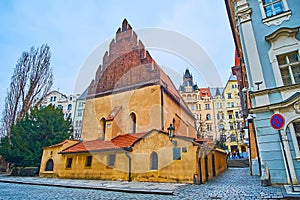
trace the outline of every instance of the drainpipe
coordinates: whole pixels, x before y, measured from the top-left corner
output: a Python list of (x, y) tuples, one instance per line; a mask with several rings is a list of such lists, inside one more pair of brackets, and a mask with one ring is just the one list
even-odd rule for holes
[(131, 182), (131, 171), (132, 163), (132, 159), (129, 154), (129, 152), (132, 152), (132, 147), (130, 146), (123, 149), (126, 151), (125, 154), (128, 159), (128, 182)]
[[(194, 174), (194, 184), (199, 185), (200, 185), (202, 181), (201, 182), (200, 176), (201, 174), (199, 162), (199, 159), (202, 159), (199, 157), (200, 147), (201, 146), (197, 146), (196, 155), (196, 174)], [(201, 163), (201, 160), (200, 161)]]

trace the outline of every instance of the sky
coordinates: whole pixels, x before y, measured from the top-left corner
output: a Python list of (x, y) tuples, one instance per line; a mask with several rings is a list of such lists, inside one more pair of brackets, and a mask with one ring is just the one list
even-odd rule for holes
[[(165, 69), (177, 87), (182, 80), (182, 76), (186, 68), (190, 69), (199, 87), (217, 86), (221, 84), (225, 85), (231, 72), (231, 68), (234, 64), (234, 46), (225, 7), (223, 0), (212, 1), (208, 0), (167, 0), (161, 1), (157, 0), (147, 1), (128, 0), (124, 1), (118, 0), (105, 1), (95, 0), (45, 0), (41, 1), (35, 0), (20, 1), (16, 0), (1, 0), (0, 6), (0, 110), (3, 110), (4, 101), (14, 68), (23, 51), (29, 51), (32, 46), (38, 47), (45, 43), (50, 46), (52, 55), (51, 64), (53, 68), (54, 82), (52, 89), (58, 90), (66, 95), (81, 93), (94, 76), (95, 71), (99, 63), (93, 63), (91, 68), (87, 69), (88, 60), (95, 51), (102, 49), (97, 55), (100, 62), (107, 45), (111, 41), (125, 17), (144, 43), (146, 48), (159, 65)], [(171, 33), (172, 37), (164, 38), (162, 33), (154, 38), (155, 30), (163, 30), (163, 33)], [(162, 47), (165, 40), (173, 44), (166, 49)], [(213, 79), (220, 76), (220, 82)], [(211, 82), (219, 83), (216, 85), (210, 85)], [(207, 77), (206, 72), (213, 75)], [(84, 73), (89, 70), (89, 74)]]

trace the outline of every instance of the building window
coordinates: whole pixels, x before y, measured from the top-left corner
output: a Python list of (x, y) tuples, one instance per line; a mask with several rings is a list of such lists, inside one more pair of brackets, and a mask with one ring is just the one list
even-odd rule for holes
[(262, 20), (264, 24), (268, 25), (266, 26), (275, 25), (279, 25), (284, 21), (290, 20), (289, 19), (291, 15), (291, 10), (289, 10), (288, 5), (286, 0), (258, 0), (260, 9), (262, 16), (263, 20)]
[(230, 130), (234, 130), (233, 124), (230, 124)]
[(72, 166), (72, 159), (74, 158), (67, 158), (66, 168), (71, 168)]
[(115, 154), (110, 154), (109, 156), (108, 163), (109, 168), (110, 167), (114, 167), (115, 166), (115, 162), (116, 156)]
[(231, 134), (230, 137), (231, 142), (235, 142), (236, 140), (236, 135), (235, 134)]
[(218, 112), (217, 116), (217, 120), (220, 120), (220, 114)]
[(53, 160), (51, 159), (49, 159), (46, 164), (45, 172), (46, 171), (53, 171), (54, 165)]
[(86, 162), (85, 166), (87, 167), (91, 167), (92, 163), (92, 156), (87, 156), (86, 158)]
[(196, 104), (197, 106), (197, 110), (201, 110), (201, 105), (200, 104)]
[(241, 124), (239, 123), (237, 123), (237, 128), (238, 130), (241, 129)]
[(222, 119), (224, 119), (224, 113), (222, 113)]
[(229, 106), (231, 105), (229, 101), (227, 104), (227, 107), (231, 107)]
[(206, 115), (206, 120), (211, 120), (211, 115), (209, 114)]
[(70, 101), (73, 101), (71, 100), (73, 99), (71, 95), (69, 98)]
[(213, 125), (209, 124), (207, 126), (207, 131), (212, 131), (212, 126)]
[(132, 133), (136, 133), (136, 128), (137, 130), (136, 123), (136, 117), (135, 113), (132, 112), (130, 115), (131, 123), (131, 131)]
[(205, 104), (205, 109), (208, 110), (210, 109), (210, 104)]
[(286, 54), (278, 55), (277, 58), (281, 74), (282, 80), (284, 85), (288, 85), (300, 83), (300, 67), (299, 56), (298, 51), (294, 51)]
[(194, 105), (191, 105), (190, 109), (191, 107), (191, 111), (192, 111), (196, 110), (194, 109)]
[(234, 107), (234, 102), (231, 102), (231, 107)]
[(150, 156), (150, 170), (158, 170), (158, 156), (156, 152), (152, 152)]
[(70, 104), (69, 103), (67, 109), (70, 111), (72, 109), (72, 105)]
[(222, 103), (217, 103), (217, 108), (222, 108)]
[(270, 17), (281, 13), (284, 11), (282, 1), (280, 0), (263, 0), (263, 5), (266, 17)]
[(82, 110), (78, 110), (77, 116), (80, 117), (82, 116), (83, 111)]
[(235, 118), (239, 118), (239, 112), (235, 112)]
[(228, 93), (228, 99), (231, 99), (232, 98), (232, 94), (230, 93)]
[(53, 101), (56, 101), (56, 96), (54, 96)]
[(173, 148), (173, 160), (181, 160), (181, 148)]
[(228, 117), (230, 118), (228, 119), (232, 119), (233, 117), (232, 113), (229, 113)]
[(106, 125), (106, 121), (105, 118), (102, 118), (100, 121), (100, 135), (101, 135), (104, 140), (105, 138)]

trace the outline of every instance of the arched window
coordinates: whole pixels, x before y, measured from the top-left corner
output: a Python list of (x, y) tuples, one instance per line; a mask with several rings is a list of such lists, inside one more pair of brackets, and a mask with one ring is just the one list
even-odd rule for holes
[(136, 133), (136, 117), (135, 113), (132, 112), (130, 115), (131, 123), (131, 129), (132, 133)]
[(72, 110), (72, 104), (68, 104), (68, 107), (67, 108), (69, 111)]
[(46, 171), (53, 171), (54, 165), (53, 160), (51, 159), (49, 159), (46, 164), (45, 172)]
[(210, 114), (207, 114), (206, 116), (206, 120), (211, 120), (211, 118)]
[(152, 152), (150, 156), (150, 170), (158, 170), (158, 156), (156, 152)]
[(105, 138), (105, 132), (106, 126), (106, 122), (105, 118), (102, 118), (100, 121), (100, 137), (101, 135), (104, 140)]

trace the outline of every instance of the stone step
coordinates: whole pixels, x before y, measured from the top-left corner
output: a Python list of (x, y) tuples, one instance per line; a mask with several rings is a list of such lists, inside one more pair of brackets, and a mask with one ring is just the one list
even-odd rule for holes
[(247, 159), (231, 159), (227, 161), (228, 167), (231, 168), (244, 168), (249, 167), (249, 160)]

